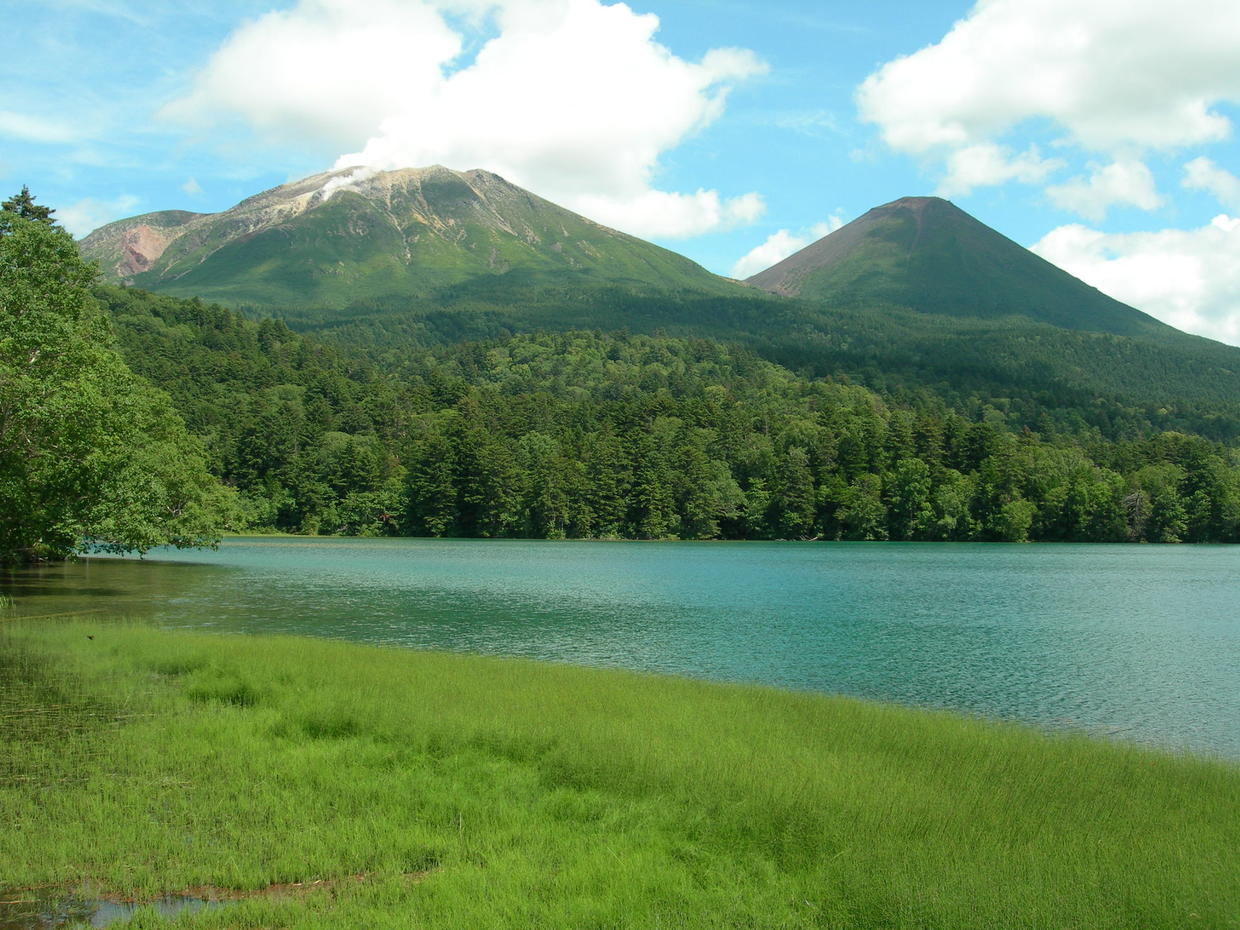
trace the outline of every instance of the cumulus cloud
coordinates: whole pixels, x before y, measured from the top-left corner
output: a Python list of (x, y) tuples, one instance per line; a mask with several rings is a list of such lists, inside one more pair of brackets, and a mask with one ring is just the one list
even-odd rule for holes
[(717, 192), (699, 189), (695, 194), (674, 193), (650, 189), (635, 191), (627, 196), (580, 194), (571, 198), (573, 206), (584, 215), (620, 229), (644, 231), (640, 235), (652, 237), (683, 238), (726, 229), (752, 222), (764, 213), (766, 206), (761, 196), (755, 193), (724, 199)]
[(162, 111), (165, 116), (207, 128), (223, 117), (238, 115), (271, 140), (312, 140), (343, 147), (357, 144), (375, 130), (380, 122), (441, 79), (441, 68), (461, 53), (462, 41), (431, 3), (386, 0), (302, 0), (295, 8), (268, 13), (241, 26), (215, 51), (188, 94), (167, 104)]
[(1224, 206), (1236, 212), (1240, 212), (1240, 178), (1216, 165), (1211, 159), (1199, 157), (1186, 164), (1182, 183), (1185, 188), (1203, 190), (1209, 192)]
[(271, 138), (312, 140), (345, 149), (336, 166), (380, 169), (441, 164), (456, 168), (482, 167), (600, 221), (641, 235), (688, 236), (752, 219), (761, 212), (761, 199), (753, 192), (729, 199), (710, 189), (682, 194), (655, 187), (661, 156), (720, 117), (732, 86), (765, 71), (765, 65), (750, 50), (726, 48), (710, 50), (697, 62), (680, 58), (655, 40), (659, 19), (601, 0), (301, 0), (293, 9), (268, 14), (240, 27), (211, 58), (189, 94), (164, 108), (167, 115), (189, 121), (207, 121), (233, 113)]
[[(1227, 138), (1233, 126), (1218, 106), (1240, 101), (1240, 20), (1233, 0), (1183, 0), (1175, 4), (1121, 2), (1117, 0), (983, 0), (938, 43), (884, 65), (861, 85), (856, 96), (862, 118), (877, 125), (884, 140), (896, 150), (944, 161), (950, 180), (962, 172), (952, 161), (979, 162), (971, 176), (974, 184), (1041, 180), (1045, 163), (998, 161), (991, 149), (1019, 126), (1048, 127), (1060, 145), (1108, 155), (1115, 160), (1139, 158), (1142, 152), (1216, 142)], [(1094, 210), (1106, 195), (1090, 181), (1066, 184), (1065, 199)], [(1155, 203), (1145, 191), (1133, 204)]]
[(1240, 264), (1234, 257), (1240, 253), (1240, 218), (1221, 214), (1206, 226), (1191, 230), (1167, 230), (1143, 233), (1109, 234), (1075, 224), (1056, 228), (1031, 247), (1033, 251), (1095, 287), (1178, 328), (1235, 345), (1240, 345)]
[(137, 197), (130, 195), (123, 195), (111, 200), (100, 200), (93, 198), (85, 198), (65, 207), (57, 208), (54, 218), (72, 235), (80, 239), (102, 225), (131, 215), (140, 201)]
[(743, 280), (769, 268), (815, 241), (842, 227), (845, 221), (837, 214), (833, 214), (827, 220), (795, 233), (787, 229), (781, 229), (769, 236), (765, 241), (748, 252), (735, 263), (731, 270), (731, 277)]
[(1026, 183), (1037, 183), (1064, 165), (1060, 159), (1043, 159), (1035, 145), (1015, 156), (1005, 148), (990, 142), (958, 148), (947, 157), (946, 174), (938, 189), (939, 196), (950, 197), (968, 194), (976, 187), (998, 185), (1013, 179)]
[(1103, 221), (1110, 207), (1118, 205), (1153, 210), (1164, 202), (1157, 191), (1153, 175), (1145, 164), (1133, 159), (1125, 159), (1102, 166), (1094, 166), (1089, 178), (1077, 177), (1064, 184), (1048, 187), (1046, 192), (1054, 204), (1096, 221)]

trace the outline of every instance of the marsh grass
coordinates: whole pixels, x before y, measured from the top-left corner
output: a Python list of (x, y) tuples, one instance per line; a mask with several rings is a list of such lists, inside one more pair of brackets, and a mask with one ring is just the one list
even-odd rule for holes
[(141, 909), (130, 924), (208, 927), (616, 927), (1081, 928), (1240, 927), (1240, 770), (1236, 766), (961, 718), (829, 697), (512, 660), (382, 649), (307, 639), (215, 636), (85, 622), (6, 624), (5, 653), (23, 655), (85, 707), (106, 708), (73, 744), (36, 731), (5, 737), (22, 752), (39, 756), (39, 777), (0, 784), (0, 885), (82, 888), (143, 899), (201, 886), (242, 890), (362, 874), (368, 879), (293, 897), (258, 895), (172, 919)]

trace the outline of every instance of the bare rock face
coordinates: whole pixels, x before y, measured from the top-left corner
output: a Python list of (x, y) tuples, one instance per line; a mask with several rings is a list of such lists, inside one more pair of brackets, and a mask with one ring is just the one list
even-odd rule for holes
[(170, 244), (181, 236), (194, 220), (205, 215), (184, 211), (163, 211), (143, 215), (105, 225), (81, 240), (79, 247), (85, 257), (98, 263), (105, 278), (126, 282), (150, 269), (162, 256)]
[(169, 243), (176, 236), (165, 229), (159, 229), (144, 223), (122, 233), (120, 241), (122, 256), (115, 270), (125, 278), (148, 271), (163, 253)]

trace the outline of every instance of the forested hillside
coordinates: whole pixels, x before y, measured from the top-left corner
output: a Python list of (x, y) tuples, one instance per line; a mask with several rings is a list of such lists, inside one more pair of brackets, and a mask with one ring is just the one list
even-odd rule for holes
[(334, 347), (273, 320), (254, 322), (204, 303), (111, 288), (100, 290), (131, 365), (172, 394), (190, 428), (203, 438), (215, 473), (242, 492), (254, 525), (302, 532), (539, 537), (922, 539), (927, 540), (1240, 540), (1240, 459), (1234, 449), (1205, 438), (1158, 429), (1136, 408), (1121, 440), (1106, 439), (1096, 428), (1069, 429), (1050, 418), (1012, 430), (1013, 413), (992, 401), (961, 413), (929, 392), (899, 386), (888, 399), (847, 381), (801, 377), (742, 348), (710, 340), (578, 332), (501, 336), (458, 345), (387, 350), (378, 362), (347, 341)]
[(216, 215), (163, 211), (109, 223), (81, 241), (83, 254), (99, 263), (105, 279), (173, 295), (219, 300), (253, 319), (273, 317), (339, 346), (351, 359), (363, 354), (383, 370), (404, 375), (408, 359), (427, 350), (538, 332), (615, 331), (736, 343), (810, 378), (844, 376), (903, 404), (921, 404), (923, 395), (939, 398), (959, 414), (1021, 431), (1084, 433), (1092, 430), (1111, 440), (1132, 440), (1176, 430), (1230, 443), (1240, 442), (1240, 349), (1185, 334), (1097, 291), (941, 198), (911, 197), (878, 207), (742, 284), (708, 272), (682, 256), (593, 222), (483, 170), (459, 172), (434, 166), (375, 172), (346, 169), (315, 175), (255, 195)]
[[(638, 294), (618, 288), (581, 289), (530, 286), (511, 291), (476, 284), (452, 289), (433, 299), (392, 299), (360, 302), (348, 309), (327, 314), (313, 309), (281, 309), (276, 315), (293, 327), (370, 357), (388, 367), (423, 349), (535, 331), (601, 330), (713, 339), (742, 344), (761, 356), (810, 377), (843, 376), (885, 394), (913, 401), (921, 394), (934, 394), (968, 417), (997, 416), (1011, 429), (1096, 430), (1109, 439), (1135, 438), (1168, 429), (1190, 432), (1227, 442), (1240, 441), (1240, 349), (1170, 330), (1157, 338), (1071, 330), (1020, 318), (989, 320), (926, 314), (896, 307), (838, 308), (789, 298), (709, 296), (692, 292)], [(250, 307), (249, 312), (260, 317), (272, 311)]]
[(812, 378), (842, 376), (907, 404), (932, 394), (969, 419), (987, 418), (1012, 430), (1096, 432), (1113, 440), (1135, 439), (1174, 429), (1229, 443), (1240, 441), (1240, 349), (1184, 334), (1095, 290), (942, 199), (909, 197), (876, 208), (743, 284), (714, 275), (678, 254), (602, 226), (485, 171), (460, 172), (431, 167), (375, 172), (338, 169), (253, 195), (220, 214), (162, 211), (110, 223), (81, 241), (84, 255), (99, 262), (104, 278), (170, 294), (217, 299), (253, 318), (276, 317), (394, 372), (423, 350), (534, 332), (617, 331), (741, 343), (765, 358)]

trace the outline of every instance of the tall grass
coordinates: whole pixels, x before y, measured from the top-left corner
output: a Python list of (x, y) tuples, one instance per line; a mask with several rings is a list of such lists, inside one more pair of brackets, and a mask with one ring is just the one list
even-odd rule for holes
[(1236, 766), (956, 717), (804, 694), (502, 659), (408, 652), (302, 639), (210, 636), (100, 623), (6, 625), (9, 651), (56, 662), (41, 672), (111, 714), (85, 754), (27, 733), (18, 740), (33, 757), (24, 779), (0, 782), (0, 884), (82, 886), (148, 896), (203, 885), (252, 890), (276, 883), (365, 874), (369, 880), (298, 898), (258, 898), (176, 919), (192, 926), (400, 927), (1079, 928), (1240, 927), (1240, 770)]

